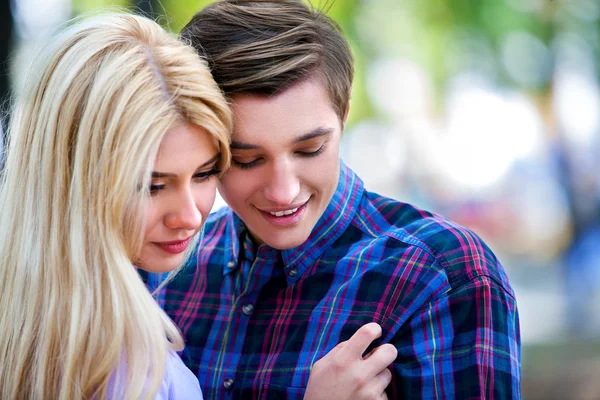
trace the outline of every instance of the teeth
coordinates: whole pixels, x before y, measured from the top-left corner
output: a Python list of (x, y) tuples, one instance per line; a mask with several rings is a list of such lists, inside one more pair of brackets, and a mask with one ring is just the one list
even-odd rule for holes
[(299, 208), (294, 208), (294, 209), (277, 212), (270, 212), (271, 215), (279, 217), (292, 214), (296, 212), (298, 209)]

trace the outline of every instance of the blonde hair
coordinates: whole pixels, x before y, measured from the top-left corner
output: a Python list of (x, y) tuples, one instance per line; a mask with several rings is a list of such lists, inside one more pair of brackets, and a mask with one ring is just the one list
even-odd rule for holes
[(145, 17), (114, 13), (81, 20), (56, 35), (39, 68), (31, 75), (21, 98), (17, 100), (9, 133), (10, 141), (0, 194), (0, 399), (153, 398), (160, 386), (169, 349), (180, 350), (183, 346), (181, 335), (145, 287), (132, 264), (142, 245), (144, 204), (155, 154), (166, 131), (175, 123), (182, 121), (203, 127), (220, 143), (220, 169), (228, 167), (231, 118), (227, 103), (212, 78), (205, 62), (189, 47)]

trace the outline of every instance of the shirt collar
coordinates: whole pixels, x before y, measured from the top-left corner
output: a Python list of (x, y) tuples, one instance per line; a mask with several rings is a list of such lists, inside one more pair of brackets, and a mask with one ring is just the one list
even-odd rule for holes
[[(245, 259), (253, 259), (257, 256), (263, 258), (276, 259), (280, 257), (283, 261), (288, 284), (295, 282), (341, 235), (350, 224), (359, 206), (364, 190), (363, 181), (341, 160), (340, 165), (340, 174), (337, 186), (331, 200), (306, 241), (299, 246), (291, 249), (281, 251), (272, 248), (267, 245), (256, 246), (249, 237), (248, 231), (244, 223), (236, 214), (231, 211), (231, 222), (229, 240), (231, 240), (230, 246), (226, 246), (232, 250), (232, 260), (238, 260), (239, 251), (244, 251)], [(225, 266), (224, 275), (233, 269)]]

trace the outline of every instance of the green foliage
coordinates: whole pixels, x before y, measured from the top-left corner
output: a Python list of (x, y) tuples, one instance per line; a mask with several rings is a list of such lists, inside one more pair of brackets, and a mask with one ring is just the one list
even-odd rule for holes
[(106, 7), (116, 7), (129, 8), (131, 3), (127, 0), (73, 0), (73, 10), (75, 14), (79, 14), (99, 9)]
[[(519, 86), (503, 71), (502, 58), (502, 49), (507, 36), (516, 32), (528, 34), (538, 39), (549, 48), (556, 34), (567, 25), (591, 43), (596, 59), (600, 57), (599, 23), (586, 23), (561, 8), (559, 4), (551, 0), (521, 3), (517, 0), (376, 0), (371, 1), (349, 0), (303, 0), (325, 11), (340, 25), (351, 44), (356, 61), (356, 78), (353, 90), (351, 121), (369, 116), (371, 111), (365, 88), (365, 73), (370, 62), (379, 58), (407, 58), (422, 66), (429, 74), (435, 87), (440, 91), (451, 76), (465, 68), (480, 69), (506, 85)], [(179, 32), (196, 12), (215, 0), (159, 0), (157, 13), (161, 24), (174, 32)], [(108, 6), (130, 7), (131, 0), (74, 0), (74, 11), (78, 13)], [(526, 10), (532, 4), (539, 7)]]
[(165, 10), (166, 22), (164, 26), (174, 32), (179, 33), (181, 30), (194, 15), (198, 11), (207, 5), (213, 2), (215, 0), (160, 0)]

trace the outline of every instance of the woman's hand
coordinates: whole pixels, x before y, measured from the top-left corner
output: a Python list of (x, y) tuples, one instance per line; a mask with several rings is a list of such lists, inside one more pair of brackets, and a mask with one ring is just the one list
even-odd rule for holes
[(372, 341), (380, 337), (382, 332), (381, 327), (375, 323), (370, 323), (363, 326), (347, 341), (340, 343), (326, 355), (313, 365), (305, 394), (304, 400), (327, 400), (336, 399), (343, 400), (348, 399), (357, 400), (388, 399), (385, 390), (391, 380), (392, 376), (391, 372), (387, 367), (396, 359), (397, 350), (392, 344), (384, 344), (378, 347), (363, 357), (364, 353)]

